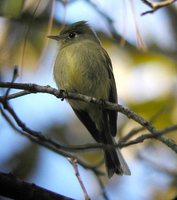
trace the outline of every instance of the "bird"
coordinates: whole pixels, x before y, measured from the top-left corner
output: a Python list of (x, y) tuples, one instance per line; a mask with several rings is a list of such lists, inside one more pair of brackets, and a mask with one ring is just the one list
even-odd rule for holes
[[(99, 99), (104, 101), (108, 101), (114, 103), (118, 103), (116, 85), (113, 73), (112, 62), (107, 52), (102, 46), (100, 41), (96, 33), (86, 21), (79, 21), (64, 27), (58, 35), (49, 35), (48, 37), (55, 40), (59, 43), (59, 50), (57, 54), (54, 66), (54, 78), (58, 88), (70, 92), (78, 93)], [(114, 138), (117, 132), (117, 118), (118, 116), (117, 111), (104, 109), (97, 105), (69, 99), (68, 101), (76, 115), (83, 124), (94, 139), (97, 142), (104, 145), (115, 145), (116, 143)], [(108, 176), (110, 179), (114, 174), (123, 175), (131, 175), (130, 170), (121, 153), (119, 148), (103, 148), (105, 164)]]

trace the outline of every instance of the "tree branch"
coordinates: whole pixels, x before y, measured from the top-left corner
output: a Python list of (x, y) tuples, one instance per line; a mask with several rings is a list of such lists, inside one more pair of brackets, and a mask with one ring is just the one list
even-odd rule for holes
[(142, 2), (151, 8), (153, 9), (142, 13), (141, 15), (144, 15), (155, 12), (157, 10), (163, 7), (165, 7), (171, 4), (172, 4), (177, 1), (177, 0), (166, 0), (159, 2), (152, 2), (148, 0), (142, 0)]
[[(25, 136), (26, 136), (31, 140), (37, 143), (46, 147), (51, 150), (71, 159), (77, 160), (77, 162), (85, 168), (92, 170), (94, 174), (98, 177), (98, 176), (103, 174), (97, 169), (98, 167), (88, 165), (69, 152), (85, 150), (92, 149), (121, 148), (136, 144), (142, 142), (147, 139), (158, 139), (169, 147), (177, 153), (177, 144), (173, 140), (161, 135), (172, 131), (177, 130), (177, 125), (171, 126), (164, 129), (160, 131), (157, 131), (150, 121), (148, 121), (143, 118), (136, 113), (126, 108), (121, 105), (112, 103), (107, 101), (100, 100), (92, 97), (85, 96), (85, 95), (68, 92), (62, 90), (58, 90), (49, 86), (42, 86), (35, 84), (20, 83), (6, 82), (0, 82), (0, 87), (8, 89), (4, 96), (0, 96), (0, 102), (22, 130), (20, 130), (13, 124), (11, 120), (0, 106), (0, 110), (7, 121), (14, 129), (18, 131)], [(131, 138), (132, 134), (125, 136), (122, 141), (115, 145), (93, 144), (79, 145), (71, 146), (64, 146), (45, 136), (40, 132), (35, 131), (26, 126), (21, 120), (10, 105), (8, 100), (20, 97), (26, 95), (30, 94), (32, 93), (47, 93), (53, 95), (58, 98), (62, 100), (66, 98), (67, 99), (77, 100), (97, 105), (105, 109), (109, 110), (114, 110), (122, 113), (142, 126), (142, 128), (147, 130), (151, 133), (144, 134), (140, 136), (133, 140), (127, 141)], [(16, 89), (24, 90), (13, 94), (9, 94), (11, 88)], [(85, 190), (83, 190), (86, 198), (89, 199)], [(106, 193), (102, 192), (106, 197)], [(79, 182), (80, 179), (77, 175)], [(100, 181), (99, 177), (97, 181)], [(75, 165), (75, 170), (77, 170)]]
[(73, 168), (75, 172), (75, 174), (80, 185), (85, 197), (85, 200), (91, 200), (84, 185), (79, 172), (78, 167), (77, 159), (76, 158), (73, 158), (69, 159), (69, 161), (73, 167)]
[[(85, 95), (68, 92), (62, 90), (58, 90), (49, 86), (39, 86), (41, 85), (22, 83), (0, 82), (0, 87), (7, 88), (21, 89), (27, 91), (26, 95), (28, 92), (33, 93), (46, 93), (51, 94), (63, 100), (65, 98), (69, 99), (78, 100), (89, 103), (96, 104), (100, 106), (105, 109), (116, 110), (114, 111), (120, 112), (127, 116), (129, 118), (135, 121), (145, 128), (146, 129), (153, 135), (147, 136), (149, 137), (147, 138), (152, 137), (156, 135), (155, 134), (159, 135), (156, 138), (165, 144), (177, 153), (177, 146), (175, 142), (159, 133), (156, 129), (151, 123), (140, 116), (134, 112), (126, 108), (119, 104), (116, 104), (106, 101), (99, 100), (95, 98), (86, 96)], [(33, 131), (27, 127), (25, 125), (16, 115), (12, 108), (9, 108), (8, 110), (14, 118), (17, 123), (22, 129), (31, 134), (35, 137), (38, 137), (41, 141), (45, 141), (55, 146), (55, 148), (67, 150), (71, 148), (62, 146), (53, 141), (49, 139), (44, 137), (41, 133), (34, 131)], [(4, 99), (8, 99), (10, 97), (6, 96), (8, 97), (1, 96), (0, 98), (0, 102), (4, 104)], [(105, 145), (99, 146), (98, 144), (95, 148), (105, 148)], [(93, 144), (92, 146), (87, 148), (93, 148)], [(76, 150), (75, 146), (72, 150)], [(18, 95), (16, 96), (19, 96), (19, 92)], [(86, 147), (83, 148), (86, 149)], [(10, 98), (12, 97), (11, 95)]]
[[(100, 106), (105, 109), (114, 110), (118, 112), (120, 112), (127, 116), (127, 117), (132, 119), (144, 127), (151, 132), (153, 132), (156, 130), (149, 121), (146, 120), (141, 117), (134, 112), (126, 108), (119, 104), (115, 104), (107, 101), (103, 101), (95, 98), (94, 97), (90, 97), (85, 95), (68, 92), (62, 90), (58, 90), (49, 86), (42, 86), (34, 84), (20, 83), (0, 82), (0, 87), (4, 88), (8, 88), (10, 87), (16, 89), (21, 89), (27, 91), (31, 93), (48, 93), (53, 95), (57, 97), (57, 98), (66, 99), (64, 98), (69, 99), (78, 100), (89, 103), (96, 104)], [(0, 96), (0, 102), (3, 102), (4, 97), (2, 96)]]
[[(134, 128), (119, 140), (120, 143), (128, 141), (128, 140), (134, 136), (142, 131), (146, 130), (145, 129), (144, 127), (136, 127), (138, 128)], [(151, 117), (149, 121), (150, 121), (150, 123), (154, 122), (160, 115), (167, 111), (168, 106), (166, 106), (162, 108), (156, 113)]]
[[(152, 133), (146, 134), (144, 134), (140, 136), (135, 139), (125, 143), (123, 143), (123, 147), (124, 147), (135, 144), (140, 143), (147, 139), (156, 139), (163, 138), (164, 142), (168, 146), (172, 149), (177, 153), (177, 146), (175, 142), (173, 140), (166, 137), (164, 139), (164, 136), (162, 137), (163, 134), (168, 133), (172, 131), (176, 131), (177, 129), (177, 125), (173, 125), (173, 126), (168, 127), (164, 129), (153, 134)], [(169, 146), (168, 144), (169, 142)]]
[[(37, 133), (37, 135), (35, 136), (28, 133), (24, 131), (23, 131), (15, 126), (14, 124), (1, 107), (0, 106), (0, 110), (2, 114), (2, 115), (13, 129), (22, 135), (30, 139), (31, 141), (36, 143), (56, 153), (65, 157), (73, 158), (77, 159), (77, 161), (80, 165), (86, 169), (92, 170), (95, 175), (104, 175), (104, 173), (103, 173), (94, 166), (91, 166), (87, 164), (80, 159), (78, 158), (74, 155), (70, 153), (68, 152), (70, 151), (66, 151), (65, 146), (61, 145), (58, 143), (54, 141), (46, 136), (42, 135), (42, 133), (38, 132), (35, 132), (35, 134)], [(72, 153), (75, 150), (71, 150)], [(41, 137), (43, 138), (41, 141)], [(66, 148), (68, 148), (67, 146)]]
[(14, 176), (12, 174), (8, 174), (0, 172), (0, 195), (3, 196), (15, 199), (22, 200), (31, 200), (29, 199), (38, 200), (40, 199), (45, 200), (72, 200), (72, 198), (67, 197), (50, 191), (38, 186), (37, 185), (25, 182), (18, 179)]

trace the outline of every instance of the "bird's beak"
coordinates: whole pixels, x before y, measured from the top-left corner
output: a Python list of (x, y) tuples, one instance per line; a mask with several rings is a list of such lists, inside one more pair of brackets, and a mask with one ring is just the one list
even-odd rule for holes
[(48, 35), (47, 37), (51, 39), (58, 40), (62, 39), (61, 38), (60, 35)]

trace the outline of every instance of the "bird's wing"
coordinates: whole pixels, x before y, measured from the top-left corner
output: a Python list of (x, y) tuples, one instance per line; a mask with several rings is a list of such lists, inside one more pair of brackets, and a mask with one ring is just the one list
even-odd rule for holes
[(85, 126), (91, 134), (94, 139), (98, 142), (102, 142), (102, 137), (103, 137), (100, 132), (101, 131), (98, 131), (96, 127), (94, 122), (89, 115), (88, 112), (87, 112), (83, 110), (77, 110), (73, 108), (73, 110), (77, 116), (80, 120)]
[[(117, 92), (116, 85), (112, 69), (112, 65), (111, 60), (107, 52), (103, 49), (104, 56), (107, 64), (106, 66), (108, 71), (109, 76), (111, 85), (109, 93), (109, 97), (108, 101), (115, 103), (119, 102), (118, 101), (117, 96)], [(117, 128), (117, 120), (118, 114), (117, 112), (113, 110), (109, 110), (108, 112), (109, 118), (109, 122), (112, 136), (116, 136)]]

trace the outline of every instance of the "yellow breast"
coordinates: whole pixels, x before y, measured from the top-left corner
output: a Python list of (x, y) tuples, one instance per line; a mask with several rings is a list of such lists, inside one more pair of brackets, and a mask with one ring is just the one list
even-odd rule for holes
[(83, 94), (90, 96), (95, 96), (93, 97), (107, 99), (109, 92), (110, 84), (107, 70), (104, 66), (105, 63), (98, 51), (102, 49), (98, 46), (94, 47), (93, 46), (92, 42), (88, 41), (83, 42), (75, 44), (62, 48), (57, 57), (54, 70), (54, 75), (57, 85), (62, 89), (69, 91), (77, 92)]

